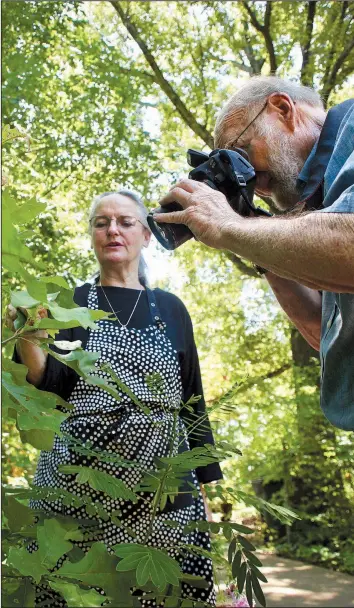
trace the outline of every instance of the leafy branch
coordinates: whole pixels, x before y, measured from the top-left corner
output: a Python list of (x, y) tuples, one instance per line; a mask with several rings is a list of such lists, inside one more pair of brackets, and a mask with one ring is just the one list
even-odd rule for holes
[(270, 67), (270, 72), (275, 74), (278, 68), (277, 60), (270, 28), (271, 26), (272, 4), (271, 0), (267, 0), (266, 4), (264, 21), (263, 25), (259, 20), (256, 11), (251, 8), (251, 3), (246, 0), (242, 0), (242, 4), (247, 12), (250, 18), (252, 24), (255, 29), (261, 33), (264, 39), (266, 47), (268, 52)]
[(110, 2), (116, 12), (119, 16), (122, 22), (132, 37), (140, 48), (146, 60), (150, 66), (155, 76), (155, 81), (170, 100), (184, 121), (192, 130), (198, 136), (211, 148), (213, 148), (213, 138), (210, 132), (202, 125), (197, 121), (191, 111), (187, 107), (177, 92), (166, 78), (159, 66), (155, 57), (145, 41), (143, 39), (138, 29), (129, 16), (124, 10), (120, 2), (116, 0), (111, 0)]

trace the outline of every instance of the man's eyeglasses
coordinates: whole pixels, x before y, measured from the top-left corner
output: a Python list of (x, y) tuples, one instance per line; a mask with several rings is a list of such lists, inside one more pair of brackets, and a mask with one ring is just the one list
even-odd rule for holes
[(267, 106), (268, 100), (267, 100), (261, 109), (252, 120), (243, 130), (238, 136), (238, 137), (227, 147), (233, 149), (231, 148), (237, 147), (236, 145), (238, 141), (241, 137), (247, 130), (263, 112)]
[(111, 225), (112, 221), (116, 221), (116, 225), (121, 229), (126, 231), (131, 229), (135, 227), (138, 222), (144, 225), (138, 218), (129, 216), (120, 216), (111, 218), (106, 216), (93, 216), (89, 221), (92, 228), (97, 231), (105, 231), (109, 229)]

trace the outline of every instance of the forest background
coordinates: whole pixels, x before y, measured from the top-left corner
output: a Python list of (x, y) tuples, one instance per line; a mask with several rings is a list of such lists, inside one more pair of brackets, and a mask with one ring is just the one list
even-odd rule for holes
[[(105, 191), (128, 186), (141, 194), (149, 208), (155, 207), (161, 195), (181, 176), (187, 174), (186, 150), (190, 147), (207, 151), (213, 148), (213, 128), (218, 110), (240, 81), (252, 75), (274, 73), (317, 88), (328, 108), (353, 95), (354, 49), (354, 2), (248, 2), (196, 1), (184, 2), (33, 2), (5, 1), (1, 3), (3, 34), (3, 123), (19, 129), (28, 138), (18, 137), (4, 145), (3, 169), (8, 190), (19, 202), (35, 199), (48, 205), (40, 218), (25, 225), (25, 242), (48, 275), (61, 275), (73, 287), (94, 273), (95, 263), (87, 233), (87, 214), (93, 196)], [(226, 484), (294, 509), (302, 518), (291, 526), (280, 525), (267, 514), (261, 521), (252, 511), (243, 511), (258, 531), (258, 542), (276, 548), (280, 553), (354, 573), (354, 544), (350, 530), (354, 515), (353, 443), (347, 433), (337, 430), (326, 421), (319, 407), (319, 358), (286, 319), (266, 285), (247, 262), (224, 252), (214, 251), (193, 241), (171, 254), (154, 244), (148, 255), (151, 283), (180, 295), (192, 315), (199, 352), (206, 396), (210, 407), (223, 401), (223, 413), (214, 416), (213, 425), (217, 438), (225, 439), (241, 450), (243, 455), (225, 466)], [(24, 485), (33, 478), (38, 451), (28, 443), (22, 443), (12, 420), (4, 419), (3, 477), (6, 484)], [(20, 276), (6, 271), (3, 280), (4, 305), (8, 303), (10, 291), (22, 286)], [(233, 505), (212, 503), (217, 516), (227, 517)]]

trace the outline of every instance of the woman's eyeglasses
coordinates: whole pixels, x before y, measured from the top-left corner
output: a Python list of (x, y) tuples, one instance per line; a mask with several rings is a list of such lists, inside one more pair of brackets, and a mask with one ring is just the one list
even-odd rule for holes
[(92, 228), (97, 231), (104, 231), (109, 229), (112, 221), (115, 221), (117, 226), (121, 229), (126, 231), (135, 227), (138, 221), (143, 225), (141, 221), (137, 218), (129, 216), (120, 216), (112, 218), (105, 216), (93, 216), (89, 221)]

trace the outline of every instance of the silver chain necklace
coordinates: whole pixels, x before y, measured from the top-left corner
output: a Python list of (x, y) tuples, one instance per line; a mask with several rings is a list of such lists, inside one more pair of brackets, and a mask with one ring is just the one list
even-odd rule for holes
[(126, 328), (130, 321), (135, 311), (137, 306), (143, 290), (140, 290), (138, 297), (131, 314), (126, 324), (124, 324), (120, 321), (109, 300), (103, 288), (102, 284), (98, 286), (100, 286), (110, 308), (111, 308), (112, 312), (117, 320), (121, 327)]

